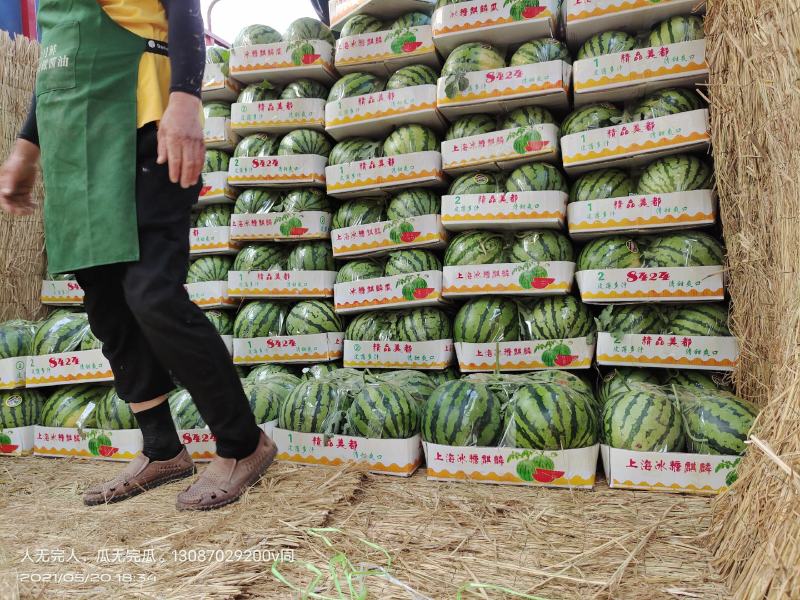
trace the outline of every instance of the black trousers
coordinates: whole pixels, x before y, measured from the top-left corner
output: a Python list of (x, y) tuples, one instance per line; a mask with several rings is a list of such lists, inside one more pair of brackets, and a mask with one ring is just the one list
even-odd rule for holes
[(92, 331), (103, 344), (103, 352), (111, 364), (118, 394), (125, 402), (136, 403), (153, 399), (174, 390), (173, 375), (189, 391), (201, 415), (217, 439), (217, 451), (220, 456), (240, 456), (253, 450), (259, 440), (259, 431), (229, 353), (217, 331), (198, 306), (192, 303), (184, 287), (189, 261), (190, 210), (198, 198), (200, 185), (185, 190), (169, 180), (167, 165), (157, 165), (157, 129), (152, 123), (138, 130), (136, 196), (140, 258), (138, 262), (113, 264), (83, 269), (75, 275), (84, 292), (84, 303)]

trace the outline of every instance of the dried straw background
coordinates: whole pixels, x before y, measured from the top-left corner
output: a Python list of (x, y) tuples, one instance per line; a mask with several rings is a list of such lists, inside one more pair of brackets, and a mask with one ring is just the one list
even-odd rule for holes
[[(45, 312), (40, 302), (40, 291), (42, 275), (44, 270), (44, 243), (42, 217), (40, 208), (35, 215), (27, 217), (12, 217), (0, 212), (0, 290), (0, 321), (15, 318), (35, 319)], [(8, 155), (22, 122), (27, 114), (34, 85), (34, 76), (38, 55), (38, 44), (19, 35), (12, 40), (6, 32), (0, 30), (0, 163)], [(41, 208), (43, 195), (42, 185), (38, 183), (35, 194)]]

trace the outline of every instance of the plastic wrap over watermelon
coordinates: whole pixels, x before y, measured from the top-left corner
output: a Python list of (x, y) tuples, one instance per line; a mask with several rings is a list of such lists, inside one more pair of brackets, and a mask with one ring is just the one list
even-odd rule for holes
[[(439, 308), (431, 307), (421, 307), (416, 309), (359, 314), (351, 320), (345, 332), (345, 339), (356, 341), (394, 341), (419, 342), (452, 339), (452, 331), (449, 316)], [(414, 285), (413, 281), (406, 285)]]
[(476, 446), (481, 447), (494, 446), (501, 437), (503, 425), (503, 396), (502, 389), (487, 382), (465, 378), (447, 381), (438, 386), (432, 393), (422, 409), (421, 426), (422, 440), (431, 443), (452, 446)]
[(370, 381), (364, 383), (360, 390), (354, 393), (345, 416), (344, 433), (355, 436), (376, 439), (407, 439), (419, 433), (419, 403), (413, 394), (400, 385), (387, 381)]
[(325, 435), (342, 434), (344, 427), (346, 414), (352, 401), (352, 396), (346, 391), (346, 378), (334, 383), (325, 379), (311, 379), (304, 381), (291, 392), (279, 410), (278, 419), (278, 428), (305, 433), (317, 433)]
[(82, 341), (89, 330), (88, 318), (86, 313), (76, 312), (66, 309), (58, 309), (50, 314), (50, 316), (39, 324), (31, 342), (31, 354), (39, 356), (73, 351), (79, 349)]

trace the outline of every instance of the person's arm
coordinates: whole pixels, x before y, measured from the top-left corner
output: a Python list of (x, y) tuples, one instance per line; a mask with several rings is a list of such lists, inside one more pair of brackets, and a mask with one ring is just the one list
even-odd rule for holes
[(160, 0), (167, 14), (168, 22), (169, 48), (169, 57), (171, 69), (171, 78), (170, 91), (187, 93), (199, 98), (202, 83), (205, 61), (205, 44), (204, 27), (199, 0)]
[(28, 115), (17, 137), (39, 146), (39, 141), (38, 130), (36, 118), (36, 96), (34, 92), (31, 102)]
[(311, 0), (311, 3), (321, 22), (329, 26), (330, 25), (329, 10), (329, 5), (327, 0)]

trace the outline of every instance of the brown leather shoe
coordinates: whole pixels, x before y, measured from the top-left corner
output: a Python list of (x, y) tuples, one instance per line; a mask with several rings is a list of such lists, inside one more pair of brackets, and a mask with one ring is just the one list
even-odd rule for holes
[(142, 453), (138, 454), (124, 469), (111, 480), (93, 486), (87, 489), (84, 494), (84, 504), (89, 505), (95, 505), (116, 502), (139, 494), (145, 491), (169, 482), (188, 477), (194, 474), (196, 470), (191, 457), (185, 447), (175, 458), (165, 461), (152, 461)]
[(277, 446), (262, 430), (256, 450), (250, 455), (240, 460), (229, 458), (215, 457), (192, 485), (178, 496), (176, 505), (179, 510), (205, 510), (217, 508), (232, 503), (240, 497), (246, 489), (258, 481), (273, 461), (277, 453)]

